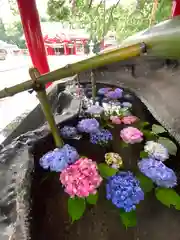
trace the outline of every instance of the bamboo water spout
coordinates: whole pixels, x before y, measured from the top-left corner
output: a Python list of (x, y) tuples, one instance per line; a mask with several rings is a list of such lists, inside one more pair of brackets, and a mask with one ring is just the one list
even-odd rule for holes
[[(145, 44), (141, 43), (139, 43), (131, 46), (119, 49), (100, 55), (72, 64), (69, 65), (51, 72), (40, 76), (36, 79), (36, 83), (45, 85), (45, 84), (49, 82), (53, 82), (59, 80), (63, 78), (69, 77), (89, 69), (95, 69), (95, 68), (116, 62), (128, 59), (132, 57), (138, 56), (146, 50), (146, 48)], [(34, 88), (34, 82), (31, 80), (29, 80), (24, 82), (8, 88), (6, 88), (0, 91), (0, 99), (3, 98), (8, 97), (21, 92)]]

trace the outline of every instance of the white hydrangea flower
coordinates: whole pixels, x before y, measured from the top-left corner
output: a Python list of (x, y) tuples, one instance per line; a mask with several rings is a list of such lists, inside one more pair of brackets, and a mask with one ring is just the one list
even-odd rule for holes
[(151, 157), (157, 160), (164, 161), (169, 158), (168, 150), (161, 144), (153, 141), (147, 141), (144, 147), (144, 151), (148, 153), (150, 157)]

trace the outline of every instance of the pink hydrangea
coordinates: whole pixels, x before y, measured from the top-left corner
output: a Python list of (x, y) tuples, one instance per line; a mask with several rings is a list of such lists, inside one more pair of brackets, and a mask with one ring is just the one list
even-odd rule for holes
[(90, 159), (86, 158), (80, 158), (80, 159), (61, 172), (60, 176), (60, 180), (62, 184), (63, 184), (65, 188), (65, 192), (66, 192), (72, 197), (78, 196), (79, 197), (86, 197), (90, 194), (96, 194), (97, 189), (100, 185), (102, 181), (102, 179), (98, 172), (97, 168), (97, 164)]
[(111, 116), (110, 119), (111, 120), (113, 124), (121, 124), (121, 120), (120, 117), (116, 116)]
[(128, 127), (123, 129), (120, 131), (120, 136), (125, 143), (129, 143), (132, 144), (141, 142), (143, 139), (143, 133), (139, 130), (136, 128), (132, 127)]
[(135, 116), (127, 116), (123, 117), (121, 121), (125, 124), (132, 124), (138, 121), (138, 118)]

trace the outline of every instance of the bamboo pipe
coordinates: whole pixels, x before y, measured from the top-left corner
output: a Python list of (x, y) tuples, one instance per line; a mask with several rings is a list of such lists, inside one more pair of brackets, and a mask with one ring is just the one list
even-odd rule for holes
[[(40, 76), (36, 79), (36, 83), (45, 85), (45, 84), (49, 82), (53, 82), (59, 80), (63, 78), (69, 77), (89, 69), (92, 69), (116, 62), (128, 59), (132, 57), (138, 56), (146, 50), (146, 47), (144, 43), (139, 43), (134, 45), (119, 49), (96, 56), (89, 59), (84, 60), (64, 67), (51, 72)], [(21, 92), (31, 89), (34, 87), (32, 79), (8, 88), (6, 88), (0, 91), (0, 99), (3, 98), (8, 97)]]
[[(58, 132), (58, 129), (56, 125), (55, 121), (50, 104), (44, 87), (43, 87), (37, 83), (37, 79), (40, 75), (39, 71), (35, 68), (31, 68), (29, 69), (29, 73), (30, 75), (32, 80), (37, 88), (36, 89), (37, 97), (40, 103), (42, 110), (49, 125), (51, 132), (53, 136), (56, 147), (60, 148), (61, 147), (63, 146), (63, 142)], [(39, 91), (38, 89), (39, 87)]]

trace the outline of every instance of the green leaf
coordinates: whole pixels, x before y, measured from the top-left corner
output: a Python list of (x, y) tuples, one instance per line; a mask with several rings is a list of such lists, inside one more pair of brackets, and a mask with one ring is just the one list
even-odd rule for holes
[(89, 195), (86, 199), (89, 204), (95, 205), (98, 199), (98, 193), (94, 194), (93, 196), (93, 194)]
[(110, 167), (106, 164), (104, 163), (100, 163), (98, 166), (98, 167), (100, 174), (103, 178), (107, 178), (116, 174), (118, 170)]
[(83, 198), (79, 198), (75, 197), (76, 198), (69, 198), (68, 201), (68, 212), (72, 220), (72, 222), (73, 222), (80, 219), (84, 213), (86, 207), (86, 203), (84, 199)]
[(167, 132), (163, 127), (159, 125), (153, 124), (152, 127), (152, 132), (156, 134), (158, 134), (162, 133)]
[(146, 127), (150, 125), (149, 122), (138, 122), (138, 125), (140, 129), (144, 129)]
[(111, 124), (107, 123), (107, 127), (112, 128), (113, 128), (115, 127)]
[(137, 223), (136, 212), (137, 211), (125, 212), (125, 211), (121, 209), (120, 211), (120, 215), (122, 222), (125, 226), (126, 228), (131, 227), (135, 227)]
[(129, 146), (129, 144), (124, 142), (125, 141), (121, 141), (120, 145), (121, 145), (122, 148), (125, 148)]
[(144, 135), (147, 140), (155, 140), (156, 138), (155, 134), (152, 132), (148, 130), (142, 130), (142, 131)]
[(167, 138), (161, 137), (158, 139), (158, 143), (160, 143), (165, 147), (168, 149), (169, 154), (174, 155), (176, 155), (177, 151), (177, 147), (174, 142), (173, 142), (169, 139)]
[(140, 185), (142, 189), (145, 193), (151, 192), (154, 186), (152, 180), (140, 173), (139, 172), (136, 176), (139, 181), (140, 181)]
[(178, 210), (180, 210), (180, 197), (176, 192), (174, 189), (161, 188), (157, 188), (155, 192), (156, 198), (163, 204), (169, 207), (172, 206), (173, 206)]
[(140, 158), (147, 158), (148, 157), (148, 153), (144, 151), (141, 151), (140, 154)]

